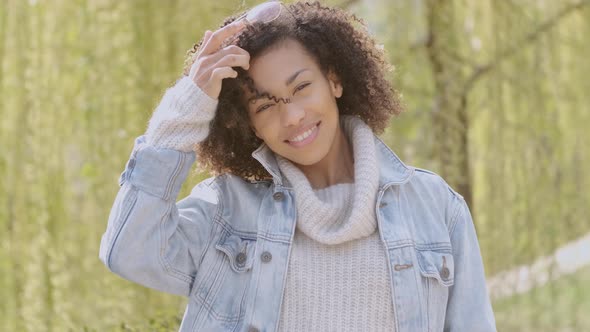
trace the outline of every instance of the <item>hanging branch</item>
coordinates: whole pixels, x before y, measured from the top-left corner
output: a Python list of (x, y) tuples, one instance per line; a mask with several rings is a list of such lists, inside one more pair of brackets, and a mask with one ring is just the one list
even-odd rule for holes
[(565, 17), (589, 4), (590, 4), (590, 0), (584, 0), (577, 3), (567, 6), (560, 11), (553, 17), (542, 23), (534, 30), (526, 35), (519, 41), (513, 44), (509, 47), (499, 52), (495, 59), (484, 65), (479, 65), (467, 80), (463, 90), (463, 96), (467, 95), (477, 80), (494, 69), (496, 67), (502, 62), (516, 53), (526, 45), (534, 42), (539, 39), (541, 35), (554, 27)]

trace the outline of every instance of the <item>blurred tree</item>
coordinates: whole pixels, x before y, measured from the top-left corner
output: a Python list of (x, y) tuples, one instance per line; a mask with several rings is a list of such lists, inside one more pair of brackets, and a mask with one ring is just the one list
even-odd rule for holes
[[(201, 37), (205, 29), (214, 29), (226, 15), (243, 10), (260, 1), (230, 0), (207, 1), (99, 0), (3, 0), (0, 7), (0, 225), (0, 331), (62, 331), (67, 330), (128, 331), (176, 330), (186, 300), (147, 289), (114, 276), (98, 261), (98, 246), (117, 187), (117, 180), (137, 136), (143, 133), (152, 111), (166, 89), (180, 76), (186, 51)], [(326, 0), (332, 4), (349, 8), (367, 21), (371, 32), (384, 47), (397, 69), (391, 77), (403, 94), (408, 112), (393, 120), (383, 139), (407, 162), (437, 171), (471, 203), (488, 274), (528, 262), (590, 231), (590, 194), (583, 190), (590, 185), (587, 169), (590, 165), (590, 79), (590, 44), (585, 40), (590, 31), (589, 1), (509, 1), (423, 0), (401, 1), (369, 0)], [(579, 298), (571, 299), (571, 291), (552, 295), (569, 315), (529, 309), (531, 320), (518, 320), (518, 312), (503, 315), (499, 327), (530, 331), (535, 315), (544, 317), (540, 331), (575, 325), (581, 316)], [(183, 187), (182, 196), (205, 175), (193, 173)], [(521, 307), (533, 305), (523, 301)]]

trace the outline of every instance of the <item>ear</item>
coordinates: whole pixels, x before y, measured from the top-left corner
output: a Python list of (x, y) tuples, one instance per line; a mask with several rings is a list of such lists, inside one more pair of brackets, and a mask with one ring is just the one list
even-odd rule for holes
[(332, 92), (336, 98), (340, 98), (342, 96), (343, 90), (343, 89), (340, 78), (338, 76), (333, 70), (329, 70), (327, 76)]

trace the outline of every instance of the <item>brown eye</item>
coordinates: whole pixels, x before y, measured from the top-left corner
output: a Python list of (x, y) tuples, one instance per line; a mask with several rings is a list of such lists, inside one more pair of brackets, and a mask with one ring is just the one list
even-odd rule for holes
[(295, 92), (301, 91), (302, 90), (306, 87), (310, 85), (312, 83), (304, 83), (296, 87)]
[(261, 106), (256, 110), (256, 113), (258, 113), (268, 109), (273, 106), (275, 105), (273, 104), (265, 104)]

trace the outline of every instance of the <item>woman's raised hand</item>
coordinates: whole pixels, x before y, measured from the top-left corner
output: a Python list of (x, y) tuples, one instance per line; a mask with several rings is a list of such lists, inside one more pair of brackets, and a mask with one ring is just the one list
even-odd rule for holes
[(231, 67), (241, 67), (248, 71), (249, 66), (250, 56), (248, 52), (238, 46), (232, 45), (221, 48), (225, 40), (235, 35), (245, 27), (245, 23), (241, 20), (227, 25), (214, 32), (208, 31), (204, 34), (203, 42), (189, 73), (189, 77), (195, 82), (197, 86), (213, 99), (218, 99), (221, 89), (223, 78), (233, 78), (237, 77), (237, 72)]

